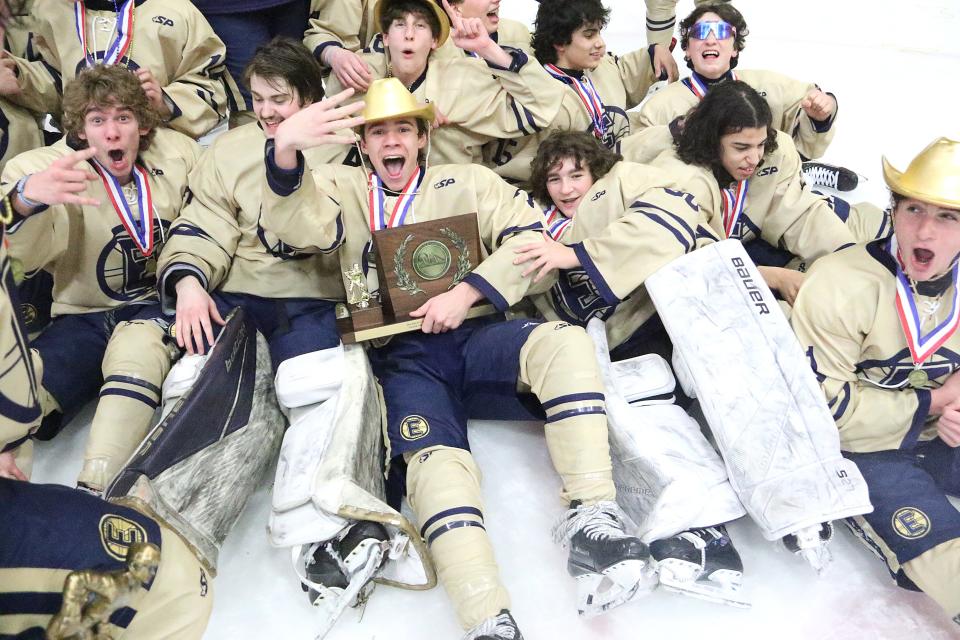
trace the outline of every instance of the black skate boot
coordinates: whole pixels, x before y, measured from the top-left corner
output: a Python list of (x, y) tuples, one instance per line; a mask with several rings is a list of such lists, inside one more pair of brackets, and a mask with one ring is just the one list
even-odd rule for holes
[[(340, 592), (349, 584), (341, 567), (341, 563), (334, 542), (319, 544), (313, 552), (311, 559), (304, 570), (308, 580), (322, 585), (328, 589)], [(313, 604), (323, 597), (321, 593), (305, 584), (301, 584), (302, 589), (307, 592), (310, 603)]]
[(739, 596), (742, 580), (743, 564), (723, 524), (709, 527), (692, 529), (664, 539), (653, 542), (650, 546), (651, 554), (657, 562), (660, 585), (668, 590), (703, 599), (739, 607), (749, 607), (750, 603)]
[(519, 629), (515, 620), (509, 610), (503, 609), (498, 615), (488, 618), (473, 628), (464, 636), (462, 640), (523, 640), (523, 637)]
[(648, 592), (656, 585), (656, 575), (651, 565), (649, 550), (640, 539), (626, 534), (624, 523), (625, 517), (616, 502), (606, 501), (586, 507), (575, 500), (552, 532), (556, 541), (569, 546), (568, 571), (578, 582), (579, 599), (578, 610), (580, 615), (588, 617), (600, 614)]
[(802, 164), (802, 173), (806, 184), (812, 188), (823, 187), (842, 192), (852, 191), (857, 188), (859, 181), (858, 174), (844, 167), (821, 162), (809, 161)]

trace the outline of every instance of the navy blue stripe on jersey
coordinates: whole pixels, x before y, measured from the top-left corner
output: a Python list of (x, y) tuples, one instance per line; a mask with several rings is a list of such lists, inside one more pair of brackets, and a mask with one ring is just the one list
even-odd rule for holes
[(851, 386), (848, 381), (841, 389), (837, 396), (829, 403), (828, 407), (832, 409), (835, 403), (837, 407), (833, 414), (833, 419), (836, 421), (842, 417), (848, 407), (851, 393)]
[(104, 383), (115, 382), (128, 384), (141, 387), (149, 390), (153, 392), (158, 396), (161, 394), (161, 389), (148, 381), (141, 379), (128, 376), (116, 375), (111, 375), (104, 379)]
[(526, 135), (530, 135), (532, 132), (527, 129), (524, 124), (524, 120), (521, 115), (516, 100), (512, 96), (508, 96), (508, 102), (513, 112), (517, 125), (518, 129)]
[(212, 241), (214, 239), (201, 228), (195, 225), (189, 223), (179, 222), (171, 231), (169, 236), (179, 236), (198, 237)]
[(445, 524), (434, 531), (427, 540), (428, 545), (432, 544), (436, 538), (443, 534), (455, 529), (467, 527), (478, 527), (481, 529), (486, 530), (482, 523), (475, 521), (454, 521)]
[(584, 270), (587, 274), (601, 297), (608, 305), (615, 306), (619, 304), (620, 300), (614, 293), (599, 270), (594, 263), (582, 242), (571, 245)]
[(504, 297), (489, 283), (481, 276), (471, 271), (462, 281), (472, 286), (482, 293), (495, 307), (498, 311), (505, 312), (510, 306)]
[(270, 139), (266, 141), (266, 152), (265, 161), (267, 182), (272, 191), (278, 196), (286, 197), (292, 194), (300, 187), (305, 169), (305, 158), (299, 150), (296, 152), (297, 164), (296, 168), (289, 170), (282, 169), (276, 165), (274, 140)]
[(558, 397), (542, 403), (542, 407), (544, 411), (564, 403), (574, 402), (588, 400), (595, 400), (604, 401), (605, 398), (603, 393), (593, 392), (586, 393), (570, 394)]
[(651, 217), (649, 210), (656, 210), (668, 216), (675, 221), (678, 226), (689, 236), (691, 245), (695, 240), (695, 233), (693, 229), (684, 219), (672, 212), (659, 206), (646, 202), (636, 201), (631, 205), (631, 209), (641, 208), (648, 217)]
[(652, 31), (658, 31), (672, 29), (675, 25), (676, 18), (674, 16), (664, 20), (653, 20), (648, 17), (646, 21), (647, 28)]
[(850, 204), (844, 199), (835, 196), (827, 199), (827, 202), (840, 220), (846, 223), (850, 214)]
[(474, 515), (483, 520), (483, 514), (478, 508), (469, 506), (462, 506), (448, 509), (442, 511), (429, 518), (421, 527), (421, 536), (425, 536), (428, 529), (439, 520), (453, 515), (464, 514)]
[(126, 389), (111, 388), (109, 389), (103, 389), (98, 396), (101, 398), (112, 395), (115, 396), (121, 396), (136, 400), (154, 409), (159, 405), (159, 401), (138, 392)]
[[(526, 231), (543, 231), (544, 229), (542, 222), (538, 221), (538, 222), (525, 226), (514, 226), (505, 228), (498, 236), (495, 243), (495, 248), (499, 248), (507, 237)], [(517, 190), (518, 194), (523, 192)]]
[(583, 415), (600, 414), (606, 414), (604, 408), (600, 407), (584, 407), (560, 412), (556, 414), (548, 416), (545, 422), (550, 423), (557, 422), (569, 418)]
[(718, 243), (719, 239), (717, 236), (711, 229), (702, 225), (698, 225), (696, 232), (696, 239), (710, 239)]
[(925, 426), (929, 413), (931, 398), (930, 391), (926, 389), (916, 389), (915, 391), (917, 396), (918, 406), (912, 420), (911, 425), (900, 446), (900, 450), (909, 450), (914, 448)]
[(646, 216), (651, 220), (659, 224), (668, 230), (684, 248), (684, 252), (686, 253), (690, 252), (695, 240), (688, 241), (674, 226), (670, 224), (659, 215), (652, 213), (646, 213)]

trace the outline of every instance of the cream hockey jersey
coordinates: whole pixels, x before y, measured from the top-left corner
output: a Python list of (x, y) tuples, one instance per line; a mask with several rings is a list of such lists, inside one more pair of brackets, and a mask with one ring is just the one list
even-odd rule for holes
[[(148, 149), (140, 154), (137, 163), (145, 169), (153, 202), (153, 218), (150, 230), (153, 248), (149, 255), (145, 255), (116, 211), (106, 187), (101, 180), (88, 183), (86, 194), (100, 202), (100, 206), (57, 205), (33, 214), (10, 229), (10, 255), (19, 260), (26, 272), (41, 268), (51, 272), (54, 280), (52, 314), (59, 315), (107, 310), (129, 302), (153, 299), (156, 295), (156, 263), (171, 223), (181, 210), (187, 186), (187, 176), (199, 157), (200, 148), (193, 140), (175, 131), (160, 129)], [(73, 152), (62, 139), (54, 145), (27, 152), (8, 162), (0, 182), (3, 196), (10, 195), (20, 177), (46, 169), (52, 161)], [(134, 215), (143, 220), (140, 204), (131, 204)]]
[[(117, 63), (133, 69), (149, 68), (172, 105), (169, 127), (195, 138), (207, 132), (226, 116), (228, 107), (244, 104), (224, 64), (225, 47), (200, 12), (188, 0), (134, 0), (132, 21), (133, 29), (128, 48)], [(34, 7), (35, 30), (29, 44), (29, 60), (17, 59), (22, 92), (10, 98), (33, 112), (59, 114), (63, 89), (88, 63), (80, 39), (75, 4), (56, 0), (37, 0)], [(85, 6), (83, 31), (88, 54), (100, 62), (115, 42), (118, 17), (111, 2), (88, 0), (76, 6)]]
[[(866, 452), (912, 448), (919, 440), (929, 440), (936, 436), (936, 415), (929, 415), (930, 389), (940, 387), (950, 375), (960, 367), (960, 333), (955, 333), (921, 363), (921, 367), (928, 379), (920, 388), (912, 388), (907, 377), (916, 367), (897, 310), (897, 263), (891, 252), (891, 239), (884, 239), (858, 245), (823, 258), (812, 266), (796, 300), (790, 320), (799, 341), (806, 353), (821, 385), (840, 432), (841, 446), (846, 451)], [(949, 274), (937, 281), (918, 283), (914, 302), (921, 331), (925, 336), (947, 319), (958, 291)], [(925, 312), (932, 303), (936, 309), (932, 314)], [(905, 311), (911, 314), (909, 303), (905, 301)]]

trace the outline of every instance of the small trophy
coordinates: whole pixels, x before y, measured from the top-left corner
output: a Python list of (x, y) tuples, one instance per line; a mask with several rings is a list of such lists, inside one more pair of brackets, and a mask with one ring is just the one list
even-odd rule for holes
[[(378, 230), (373, 233), (373, 252), (375, 256), (379, 286), (379, 300), (368, 292), (365, 277), (358, 263), (344, 272), (348, 303), (337, 306), (337, 325), (345, 345), (421, 329), (422, 321), (408, 315), (434, 296), (449, 290), (464, 279), (482, 259), (476, 213), (470, 213), (442, 219)], [(469, 310), (468, 318), (495, 313), (496, 309), (490, 304), (480, 304)]]

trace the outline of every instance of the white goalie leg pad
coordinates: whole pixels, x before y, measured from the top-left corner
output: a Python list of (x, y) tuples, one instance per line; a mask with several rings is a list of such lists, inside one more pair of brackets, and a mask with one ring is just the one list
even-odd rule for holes
[(810, 365), (771, 292), (738, 240), (726, 240), (678, 258), (648, 278), (646, 285), (664, 324), (691, 377), (702, 408), (724, 460), (732, 487), (766, 538), (772, 540), (820, 523), (871, 511), (867, 487), (856, 465), (841, 456), (838, 432)]
[[(670, 369), (661, 357), (653, 354), (611, 365), (603, 321), (591, 320), (586, 329), (594, 341), (604, 383), (611, 455), (618, 502), (637, 526), (637, 535), (646, 543), (695, 527), (715, 525), (741, 517), (745, 511), (727, 480), (727, 472), (719, 456), (703, 435), (698, 424), (675, 404), (646, 404), (642, 398), (659, 397), (672, 393), (674, 384)], [(634, 405), (628, 404), (626, 396), (634, 398)]]
[[(374, 576), (381, 582), (414, 589), (430, 588), (436, 584), (436, 576), (422, 542), (413, 524), (385, 503), (384, 466), (385, 456), (381, 417), (381, 403), (376, 383), (363, 348), (357, 345), (340, 348), (339, 389), (327, 402), (291, 408), (289, 413), (292, 423), (285, 436), (278, 465), (268, 531), (272, 545), (294, 548), (295, 571), (304, 577), (306, 564), (300, 564), (307, 549), (343, 536), (353, 522), (367, 520), (383, 524), (390, 536), (386, 549), (387, 562), (378, 564), (372, 575), (362, 579), (365, 585)], [(316, 394), (300, 393), (284, 397), (317, 400)], [(339, 615), (343, 608), (338, 606), (324, 613)]]
[(275, 385), (278, 402), (286, 410), (297, 407), (303, 407), (324, 402), (334, 396), (341, 386), (344, 363), (344, 349), (342, 344), (333, 348), (315, 351), (284, 360), (278, 367), (275, 377)]

